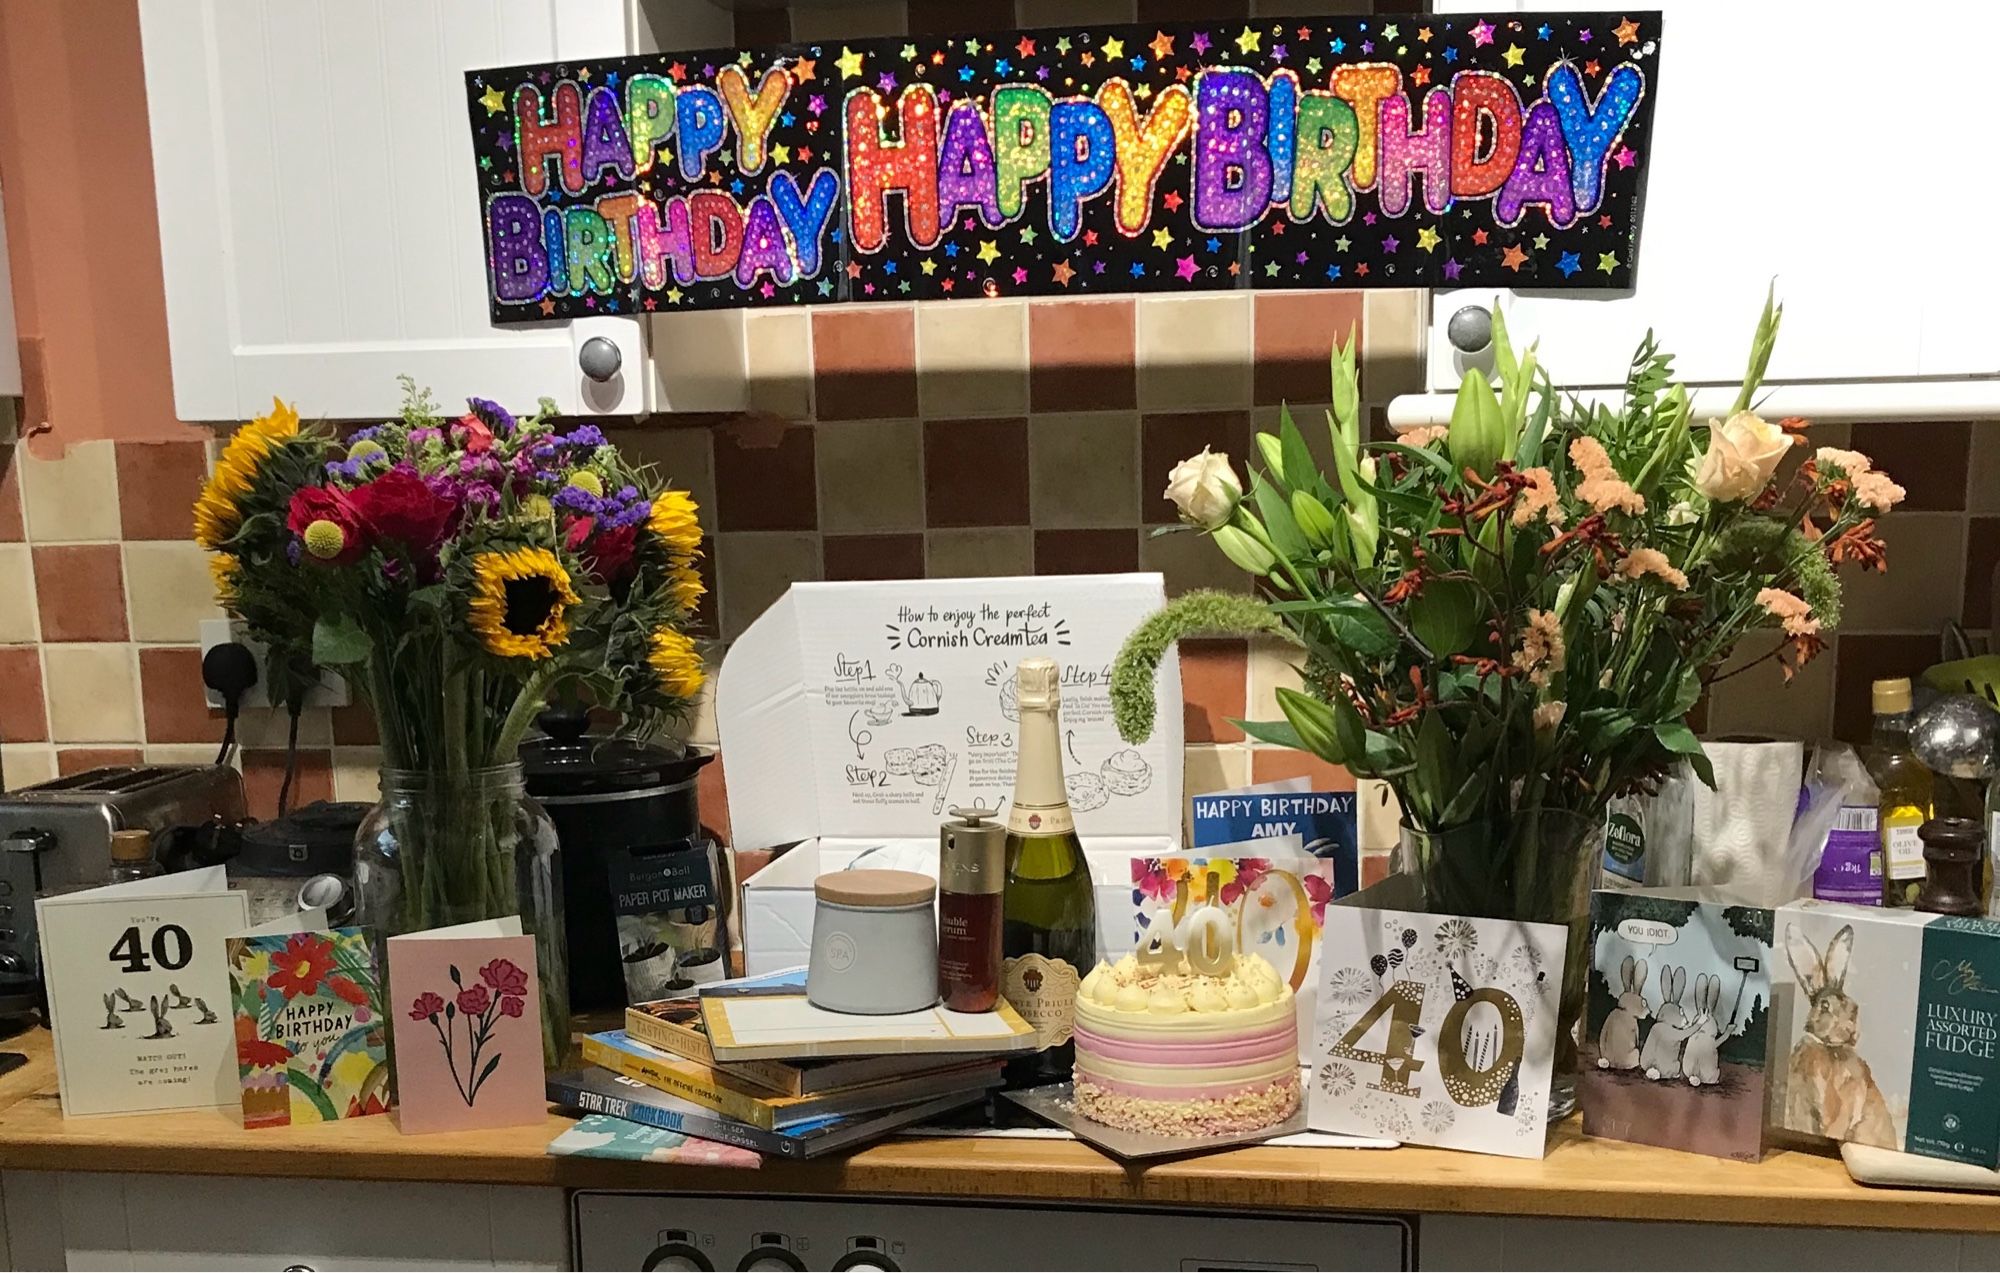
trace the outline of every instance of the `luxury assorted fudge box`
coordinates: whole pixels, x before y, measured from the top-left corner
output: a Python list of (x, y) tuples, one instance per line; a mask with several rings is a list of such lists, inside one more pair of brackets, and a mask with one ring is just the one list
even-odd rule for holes
[(1988, 1167), (2000, 1166), (2000, 922), (1805, 900), (1783, 906), (1776, 914), (1775, 1000), (1774, 1121), (1794, 1131)]

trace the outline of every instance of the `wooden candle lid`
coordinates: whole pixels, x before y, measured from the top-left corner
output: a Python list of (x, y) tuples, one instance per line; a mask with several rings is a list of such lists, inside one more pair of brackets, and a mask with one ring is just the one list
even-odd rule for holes
[(936, 884), (930, 877), (916, 872), (882, 869), (852, 869), (824, 874), (815, 880), (814, 889), (817, 900), (845, 906), (868, 909), (886, 909), (930, 903), (935, 896)]

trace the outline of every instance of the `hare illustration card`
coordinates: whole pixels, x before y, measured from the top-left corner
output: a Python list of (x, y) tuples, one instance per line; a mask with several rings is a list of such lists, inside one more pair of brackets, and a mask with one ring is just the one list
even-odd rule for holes
[(387, 1112), (389, 1099), (386, 1029), (371, 943), (362, 928), (325, 928), (323, 912), (313, 911), (273, 921), (228, 939), (238, 1071), (244, 1126), (253, 1128), (328, 1121)]
[(245, 926), (248, 916), (245, 894), (229, 890), (222, 866), (42, 898), (36, 909), (63, 1113), (68, 1117), (237, 1104), (238, 1090), (226, 940)]
[(1337, 906), (1326, 907), (1308, 1117), (1310, 1128), (1533, 1159), (1544, 1155), (1567, 933), (1563, 926)]
[(415, 1133), (534, 1124), (547, 1116), (536, 954), (533, 937), (524, 935), (517, 916), (392, 937), (387, 944), (400, 1130)]
[(1754, 1162), (1761, 1154), (1772, 990), (1772, 910), (1724, 904), (1689, 890), (1645, 892), (1599, 891), (1592, 896), (1591, 953), (1580, 1088), (1586, 1134)]

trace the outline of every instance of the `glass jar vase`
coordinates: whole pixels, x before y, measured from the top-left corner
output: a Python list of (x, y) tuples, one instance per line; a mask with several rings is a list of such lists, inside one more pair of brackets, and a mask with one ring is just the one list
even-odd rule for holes
[(524, 930), (535, 938), (546, 1066), (559, 1068), (569, 1043), (568, 982), (560, 858), (555, 826), (540, 805), (526, 795), (520, 763), (467, 771), (381, 770), (379, 802), (357, 830), (355, 861), (357, 922), (373, 929), (387, 988), (384, 1001), (392, 1012), (405, 999), (388, 975), (387, 941), (392, 936), (518, 914)]
[(1435, 832), (1402, 826), (1395, 869), (1412, 873), (1421, 885), (1425, 912), (1561, 925), (1567, 932), (1549, 1107), (1550, 1122), (1564, 1118), (1575, 1109), (1580, 1061), (1575, 1031), (1582, 1012), (1590, 962), (1588, 944), (1590, 894), (1597, 876), (1605, 819), (1602, 809), (1587, 813), (1552, 806), (1517, 809), (1506, 823), (1474, 823)]

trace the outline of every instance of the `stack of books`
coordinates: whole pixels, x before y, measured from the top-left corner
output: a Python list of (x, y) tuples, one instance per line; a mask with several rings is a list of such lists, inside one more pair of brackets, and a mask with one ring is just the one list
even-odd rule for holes
[[(803, 1006), (804, 968), (704, 987), (700, 993), (628, 1007), (625, 1028), (586, 1036), (581, 1047), (587, 1066), (549, 1076), (548, 1097), (555, 1105), (603, 1117), (590, 1120), (596, 1133), (620, 1130), (607, 1120), (621, 1120), (632, 1135), (594, 1135), (552, 1145), (552, 1152), (625, 1157), (657, 1157), (658, 1132), (663, 1131), (788, 1158), (806, 1158), (853, 1147), (981, 1099), (1000, 1082), (1004, 1056), (996, 1046), (971, 1039), (826, 1042), (820, 1039), (760, 1043), (730, 1039), (720, 1059), (702, 1010), (738, 994), (767, 1008), (796, 1004), (808, 1016), (819, 1012)], [(866, 1055), (825, 1055), (825, 1051), (850, 1052), (856, 1047), (881, 1049)], [(857, 1018), (855, 1022), (873, 1025), (886, 1019)]]

